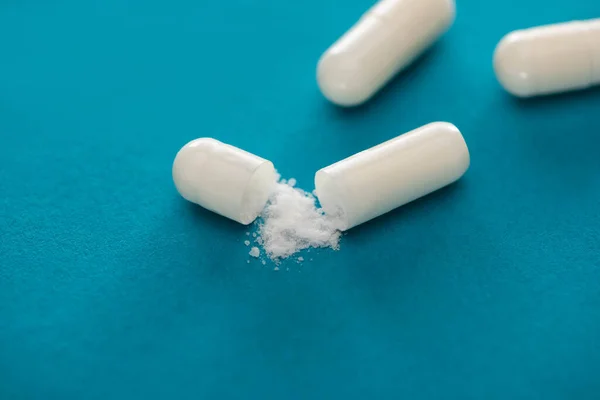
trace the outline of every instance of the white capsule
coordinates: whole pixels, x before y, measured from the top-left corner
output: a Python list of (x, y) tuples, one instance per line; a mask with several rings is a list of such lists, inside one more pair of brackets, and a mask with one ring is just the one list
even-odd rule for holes
[(178, 153), (175, 159), (172, 170), (174, 182), (178, 191), (182, 197), (207, 209), (245, 225), (252, 223), (264, 208), (276, 180), (276, 174), (273, 164), (269, 161), (235, 147), (223, 143), (211, 138), (199, 138), (185, 145)]
[(369, 99), (391, 79), (420, 55), (448, 30), (455, 18), (455, 0), (381, 0), (365, 13), (357, 23), (324, 53), (319, 62), (317, 70), (317, 78), (319, 86), (324, 96), (334, 103), (343, 106), (352, 106), (360, 104)]
[(504, 88), (515, 96), (524, 97), (556, 93), (586, 88), (600, 83), (600, 19), (584, 21), (576, 21), (515, 31), (505, 36), (496, 47), (494, 58), (494, 67), (497, 78)]
[(316, 191), (322, 207), (326, 213), (340, 216), (342, 220), (342, 230), (346, 230), (372, 219), (441, 188), (459, 179), (469, 167), (470, 159), (468, 148), (459, 130), (452, 123), (436, 122), (422, 127), (354, 155), (346, 159), (318, 171), (315, 178)]

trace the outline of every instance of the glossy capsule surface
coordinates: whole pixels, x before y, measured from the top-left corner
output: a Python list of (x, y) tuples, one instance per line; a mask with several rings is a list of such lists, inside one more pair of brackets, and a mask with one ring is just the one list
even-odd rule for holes
[(515, 31), (507, 35), (499, 42), (494, 55), (494, 68), (498, 81), (510, 93), (519, 97), (530, 97), (540, 95), (552, 94), (591, 87), (600, 83), (600, 19), (582, 21), (576, 21)]
[(316, 193), (325, 212), (341, 218), (341, 230), (346, 230), (370, 220), (439, 189), (456, 181), (466, 172), (470, 164), (470, 155), (462, 134), (452, 123), (436, 122), (424, 126), (354, 155), (318, 171), (315, 178)]
[(201, 138), (192, 141), (185, 145), (177, 154), (172, 167), (173, 180), (178, 191), (185, 199), (221, 215), (245, 225), (252, 223), (263, 209), (271, 192), (276, 180), (276, 174), (273, 164), (267, 160), (238, 148), (211, 138)]
[(337, 41), (322, 55), (317, 68), (317, 81), (323, 95), (332, 102), (341, 106), (356, 106), (368, 100), (397, 74), (410, 64), (450, 28), (455, 18), (455, 0), (381, 0), (363, 15), (356, 24)]

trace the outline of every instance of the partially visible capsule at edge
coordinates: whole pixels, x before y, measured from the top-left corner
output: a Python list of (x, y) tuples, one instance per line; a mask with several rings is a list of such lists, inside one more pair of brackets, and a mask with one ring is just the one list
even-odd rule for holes
[(398, 73), (411, 63), (437, 40), (452, 24), (455, 18), (455, 0), (381, 0), (365, 13), (356, 24), (337, 41), (322, 55), (317, 68), (317, 81), (323, 95), (333, 103), (343, 106), (356, 106), (368, 100)]
[(577, 21), (537, 27), (524, 30), (518, 30), (508, 34), (497, 45), (494, 56), (494, 69), (498, 80), (507, 91), (516, 96), (523, 97), (558, 93), (568, 91), (587, 88), (600, 83), (600, 19)]

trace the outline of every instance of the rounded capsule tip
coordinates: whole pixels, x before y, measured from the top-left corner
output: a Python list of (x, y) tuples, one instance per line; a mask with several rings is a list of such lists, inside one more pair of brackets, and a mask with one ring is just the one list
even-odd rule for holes
[(318, 85), (323, 95), (334, 104), (347, 107), (356, 106), (365, 102), (370, 96), (363, 83), (360, 78), (361, 74), (357, 66), (341, 53), (333, 53), (328, 51), (320, 58), (317, 68), (317, 79)]
[(518, 31), (509, 34), (500, 41), (495, 50), (494, 57), (494, 68), (496, 76), (500, 84), (510, 93), (519, 97), (528, 97), (532, 95), (534, 90), (532, 76), (530, 69), (530, 63), (527, 44), (523, 41)]
[(207, 157), (215, 146), (221, 144), (217, 140), (210, 138), (199, 138), (188, 143), (180, 149), (174, 160), (172, 170), (173, 180), (177, 190), (184, 199), (193, 202), (198, 202), (198, 190), (196, 180), (198, 174), (203, 172), (203, 167), (207, 162)]
[(454, 124), (447, 122), (436, 122), (431, 124), (431, 126), (436, 128), (441, 132), (445, 131), (452, 139), (456, 147), (456, 153), (457, 157), (456, 162), (456, 170), (459, 172), (457, 178), (458, 179), (464, 175), (469, 168), (471, 163), (470, 156), (470, 152), (465, 140), (461, 132)]

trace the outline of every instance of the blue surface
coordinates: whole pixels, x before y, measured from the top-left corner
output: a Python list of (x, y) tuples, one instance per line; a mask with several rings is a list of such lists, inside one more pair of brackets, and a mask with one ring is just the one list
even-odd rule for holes
[[(0, 8), (0, 399), (323, 399), (599, 399), (600, 390), (600, 89), (530, 101), (517, 101), (502, 91), (492, 74), (491, 57), (498, 39), (513, 29), (565, 20), (600, 17), (599, 1), (511, 0), (499, 1), (459, 0), (457, 24), (430, 52), (367, 105), (355, 110), (338, 110), (321, 98), (314, 79), (317, 57), (372, 3), (367, 0), (318, 0), (142, 1), (8, 0)], [(297, 178), (301, 187), (311, 190), (314, 171), (353, 153), (437, 119), (453, 122), (462, 130), (472, 153), (472, 167), (460, 183), (355, 229), (344, 236), (341, 251), (312, 253), (313, 262), (286, 265), (280, 272), (246, 261), (245, 228), (182, 201), (172, 187), (170, 166), (177, 150), (194, 137), (211, 136), (271, 159), (284, 176)]]

